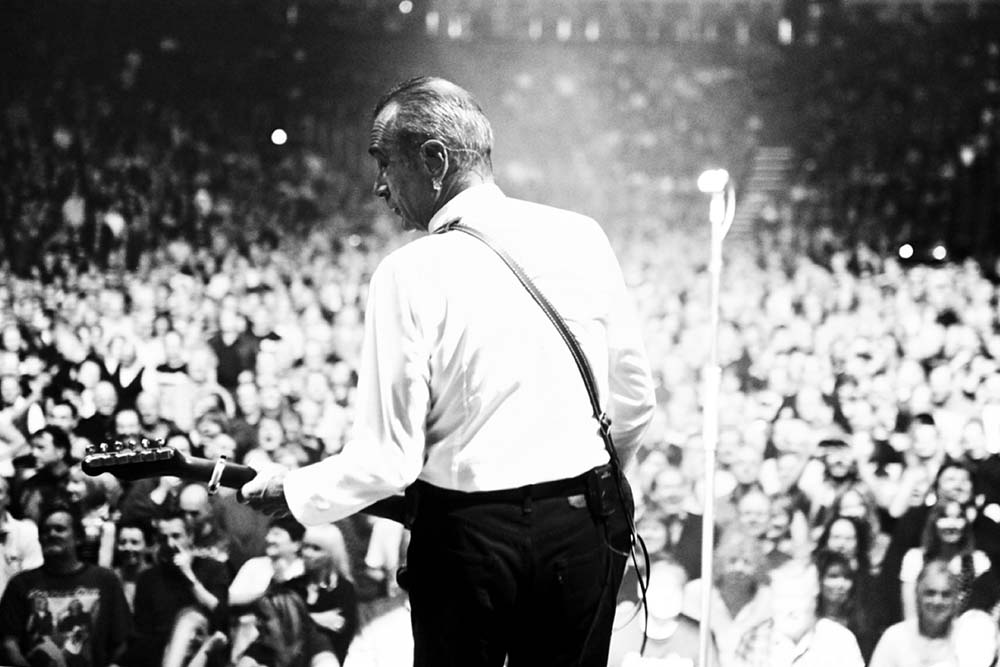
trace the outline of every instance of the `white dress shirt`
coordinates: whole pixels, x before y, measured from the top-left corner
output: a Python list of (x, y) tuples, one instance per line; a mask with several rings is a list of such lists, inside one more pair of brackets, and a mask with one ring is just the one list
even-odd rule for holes
[[(418, 478), (441, 488), (463, 491), (496, 490), (576, 476), (608, 460), (580, 373), (558, 332), (505, 264), (476, 238), (454, 231), (421, 237), (385, 257), (372, 277), (368, 297), (355, 422), (344, 450), (320, 462), (288, 473), (284, 489), (290, 511), (303, 524), (325, 523), (341, 519), (382, 498), (399, 493)], [(636, 315), (618, 263), (605, 234), (596, 222), (579, 214), (506, 197), (494, 184), (471, 187), (450, 200), (430, 221), (431, 233), (456, 219), (485, 233), (514, 257), (566, 321), (593, 367), (602, 405), (612, 421), (612, 435), (624, 461), (634, 451), (654, 412), (653, 385)]]

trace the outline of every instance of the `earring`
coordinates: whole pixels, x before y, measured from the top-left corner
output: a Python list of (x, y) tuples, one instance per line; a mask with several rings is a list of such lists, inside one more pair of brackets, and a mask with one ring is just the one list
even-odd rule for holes
[(432, 181), (432, 188), (435, 193), (439, 193), (442, 188), (442, 180), (439, 178), (433, 178)]

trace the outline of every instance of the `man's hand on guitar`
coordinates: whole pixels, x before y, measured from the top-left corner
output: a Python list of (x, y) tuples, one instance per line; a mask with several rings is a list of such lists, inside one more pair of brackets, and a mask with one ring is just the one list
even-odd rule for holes
[(269, 471), (261, 473), (242, 486), (239, 493), (239, 500), (256, 510), (274, 517), (288, 516), (290, 512), (284, 494), (284, 482), (286, 471)]

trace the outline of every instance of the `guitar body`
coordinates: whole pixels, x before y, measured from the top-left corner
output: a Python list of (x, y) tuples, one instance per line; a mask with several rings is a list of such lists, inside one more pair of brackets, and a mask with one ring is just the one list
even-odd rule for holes
[[(142, 438), (137, 441), (106, 443), (89, 449), (81, 464), (84, 473), (91, 476), (109, 473), (120, 479), (128, 481), (167, 475), (198, 482), (209, 483), (217, 463), (209, 459), (190, 456), (158, 441)], [(219, 485), (238, 490), (257, 475), (257, 471), (247, 465), (225, 462), (219, 480)], [(403, 496), (395, 496), (378, 501), (360, 512), (404, 523), (405, 503)]]

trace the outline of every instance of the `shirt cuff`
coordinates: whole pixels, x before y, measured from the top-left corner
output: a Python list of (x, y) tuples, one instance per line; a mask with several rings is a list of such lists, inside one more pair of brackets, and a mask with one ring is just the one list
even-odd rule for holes
[(304, 525), (315, 525), (334, 522), (353, 513), (352, 509), (336, 505), (324, 490), (330, 484), (323, 479), (329, 479), (329, 475), (325, 473), (325, 465), (314, 464), (289, 471), (284, 480), (284, 491), (285, 499), (291, 513), (298, 522)]

